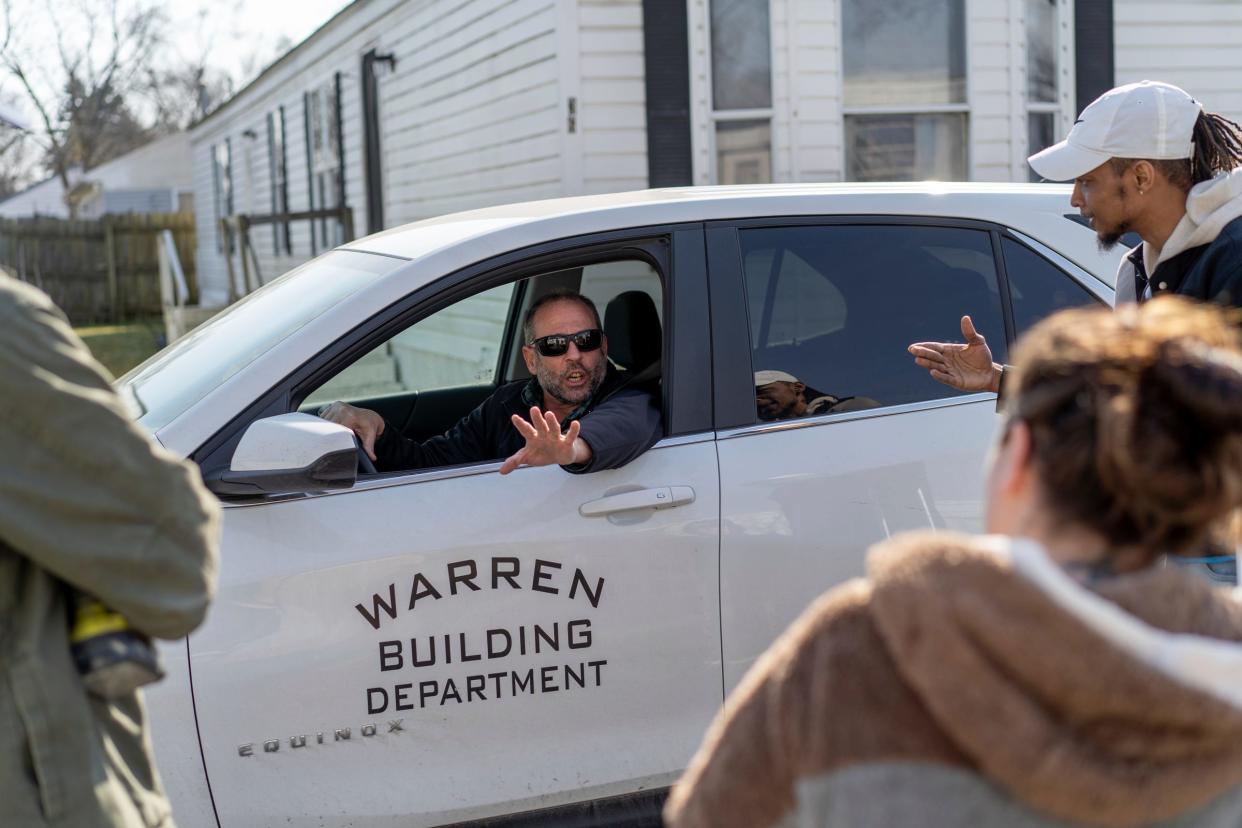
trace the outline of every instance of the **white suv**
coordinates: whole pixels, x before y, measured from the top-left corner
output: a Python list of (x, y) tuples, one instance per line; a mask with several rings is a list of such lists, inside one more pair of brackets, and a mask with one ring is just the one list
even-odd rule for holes
[[(121, 389), (162, 444), (195, 460), (225, 505), (220, 591), (203, 628), (163, 653), (172, 676), (149, 694), (159, 764), (182, 826), (331, 825), (555, 824), (593, 815), (612, 824), (651, 818), (725, 697), (754, 659), (815, 595), (862, 571), (865, 548), (897, 531), (929, 527), (977, 531), (981, 522), (981, 464), (996, 422), (994, 395), (956, 393), (930, 379), (905, 351), (912, 340), (954, 338), (967, 312), (1000, 358), (1023, 330), (1060, 306), (1110, 302), (1117, 255), (1104, 255), (1070, 208), (1068, 186), (911, 184), (787, 186), (666, 190), (511, 205), (420, 222), (347, 244), (274, 281), (123, 378)], [(554, 288), (578, 289), (607, 310), (611, 355), (621, 368), (658, 376), (667, 436), (624, 469), (574, 476), (552, 466), (498, 475), (499, 462), (358, 476), (351, 434), (307, 415), (334, 398), (377, 410), (411, 438), (440, 434), (503, 383), (522, 379), (520, 318), (533, 299)], [(795, 378), (818, 403), (800, 417), (756, 407), (755, 373)]]

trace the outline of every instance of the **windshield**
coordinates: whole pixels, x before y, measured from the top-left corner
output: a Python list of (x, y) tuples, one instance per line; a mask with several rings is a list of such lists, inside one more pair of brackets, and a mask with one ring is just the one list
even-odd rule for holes
[(366, 287), (404, 263), (401, 259), (356, 251), (336, 250), (298, 267), (241, 300), (141, 364), (117, 381), (117, 387), (140, 423), (152, 432), (165, 426), (260, 355), (345, 298)]

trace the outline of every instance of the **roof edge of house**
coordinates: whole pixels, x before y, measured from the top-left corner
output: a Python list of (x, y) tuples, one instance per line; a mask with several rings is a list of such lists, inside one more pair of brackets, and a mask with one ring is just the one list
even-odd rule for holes
[(58, 174), (52, 173), (46, 177), (37, 181), (30, 183), (21, 189), (0, 198), (0, 205), (8, 201), (28, 193), (36, 188), (58, 179)]
[(191, 133), (226, 110), (236, 101), (299, 52), (321, 37), (327, 29), (344, 17), (353, 13), (369, 2), (369, 0), (354, 0), (345, 6), (306, 37), (263, 69), (257, 76), (214, 109), (200, 119), (191, 123), (184, 131)]

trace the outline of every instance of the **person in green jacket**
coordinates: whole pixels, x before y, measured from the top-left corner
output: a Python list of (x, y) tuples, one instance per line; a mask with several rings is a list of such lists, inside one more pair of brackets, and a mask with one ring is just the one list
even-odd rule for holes
[(88, 692), (71, 652), (72, 611), (80, 596), (87, 595), (119, 614), (141, 635), (166, 639), (183, 638), (202, 621), (215, 587), (219, 509), (192, 465), (168, 454), (130, 420), (104, 369), (96, 363), (47, 296), (0, 273), (0, 811), (7, 826), (172, 826), (171, 812), (155, 769), (141, 696), (136, 690), (108, 699)]

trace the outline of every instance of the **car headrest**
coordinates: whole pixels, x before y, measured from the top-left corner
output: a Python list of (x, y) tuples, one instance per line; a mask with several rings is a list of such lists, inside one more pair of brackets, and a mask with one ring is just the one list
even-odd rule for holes
[(632, 371), (640, 370), (660, 360), (662, 349), (662, 333), (658, 314), (653, 299), (643, 291), (627, 291), (617, 295), (606, 306), (604, 324), (609, 343), (609, 357), (621, 368)]

